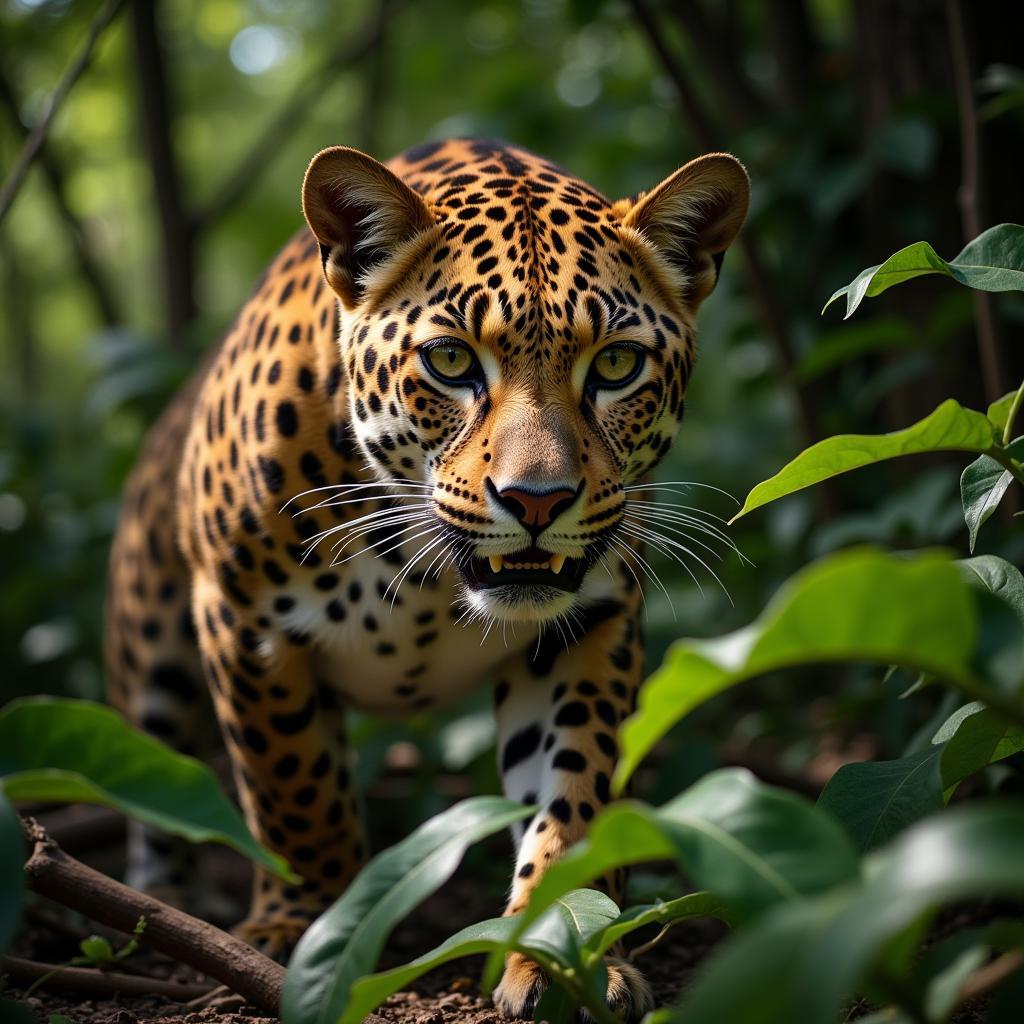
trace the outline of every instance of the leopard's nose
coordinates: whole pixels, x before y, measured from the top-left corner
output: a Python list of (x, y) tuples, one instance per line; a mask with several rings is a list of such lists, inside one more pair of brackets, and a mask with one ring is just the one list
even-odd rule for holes
[(498, 502), (515, 516), (535, 537), (561, 514), (573, 504), (582, 489), (582, 482), (577, 489), (561, 488), (544, 491), (533, 490), (520, 487), (508, 487), (500, 490), (488, 479), (489, 488)]

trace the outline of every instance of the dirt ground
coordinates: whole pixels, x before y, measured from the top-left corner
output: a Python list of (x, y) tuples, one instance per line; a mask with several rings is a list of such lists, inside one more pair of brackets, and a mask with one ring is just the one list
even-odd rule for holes
[[(154, 998), (124, 997), (106, 1000), (76, 998), (73, 994), (38, 990), (25, 1002), (40, 1024), (46, 1024), (50, 1014), (62, 1014), (75, 1024), (245, 1024), (277, 1024), (277, 1019), (251, 1008), (236, 1006), (198, 1009)], [(477, 988), (484, 958), (475, 957), (449, 964), (421, 978), (409, 991), (396, 994), (370, 1019), (370, 1024), (492, 1024), (505, 1020)], [(470, 880), (457, 879), (421, 907), (393, 935), (381, 967), (405, 962), (441, 941), (459, 927), (495, 913), (495, 908), (479, 898)], [(670, 1003), (680, 993), (692, 971), (724, 932), (715, 922), (687, 922), (675, 928), (661, 945), (638, 961), (653, 986), (659, 1005)], [(75, 954), (74, 941), (43, 926), (29, 925), (13, 951), (15, 955), (52, 963)], [(117, 968), (183, 982), (204, 981), (190, 971), (150, 953), (138, 953)], [(16, 1002), (22, 1002), (21, 990), (12, 987), (3, 993)], [(651, 937), (639, 932), (637, 943)]]
[[(188, 1005), (152, 997), (86, 998), (41, 987), (25, 1000), (24, 987), (8, 984), (0, 989), (0, 996), (26, 1006), (39, 1024), (50, 1024), (50, 1015), (61, 1014), (74, 1024), (279, 1024), (278, 1019), (234, 1001), (226, 1005)], [(479, 863), (469, 864), (395, 930), (381, 959), (380, 970), (402, 964), (427, 951), (460, 928), (500, 912), (502, 875), (495, 875), (493, 883), (483, 882)], [(478, 988), (484, 958), (476, 957), (450, 963), (418, 980), (409, 991), (395, 994), (368, 1020), (368, 1024), (495, 1024), (505, 1020)], [(666, 1006), (676, 1001), (703, 960), (727, 932), (721, 923), (706, 920), (679, 923), (652, 949), (636, 960), (654, 990), (656, 1005)], [(125, 938), (43, 901), (36, 901), (11, 955), (56, 965), (78, 954), (78, 940), (91, 932), (106, 934), (117, 949)], [(84, 809), (76, 809), (69, 817), (42, 822), (68, 852), (117, 877), (123, 868), (123, 829), (113, 834)], [(202, 870), (240, 916), (249, 890), (248, 868), (233, 854), (217, 846), (205, 849)], [(140, 950), (117, 965), (117, 971), (185, 983), (213, 984), (206, 978), (145, 948), (144, 939)], [(935, 923), (929, 940), (932, 944), (970, 924), (982, 924), (998, 916), (1019, 915), (1020, 907), (977, 906), (947, 910)], [(983, 1002), (961, 1009), (951, 1024), (979, 1024), (985, 1019)], [(500, 863), (504, 854), (499, 840), (491, 840), (482, 859)], [(631, 946), (639, 946), (655, 936), (655, 926), (632, 934)], [(850, 1022), (872, 1011), (868, 1004), (854, 1004), (844, 1018)]]

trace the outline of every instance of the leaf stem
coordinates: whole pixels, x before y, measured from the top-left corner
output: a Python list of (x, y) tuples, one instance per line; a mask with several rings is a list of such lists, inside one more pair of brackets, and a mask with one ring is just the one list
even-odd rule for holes
[(1002, 444), (1004, 447), (1008, 446), (1012, 438), (1012, 431), (1016, 417), (1024, 400), (1024, 382), (1023, 380), (1015, 395), (1009, 411), (1003, 433)]
[(1006, 469), (1014, 478), (1018, 483), (1024, 486), (1024, 469), (1012, 458), (1007, 454), (1004, 448), (996, 446), (992, 448), (986, 453)]

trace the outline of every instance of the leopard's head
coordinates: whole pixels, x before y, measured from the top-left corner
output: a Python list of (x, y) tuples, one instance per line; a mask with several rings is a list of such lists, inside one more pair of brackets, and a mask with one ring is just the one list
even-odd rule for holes
[(302, 191), (305, 215), (321, 246), (325, 275), (340, 301), (340, 346), (354, 431), (372, 467), (418, 507), (407, 534), (421, 569), (439, 564), (459, 574), (468, 607), (496, 618), (542, 622), (567, 614), (585, 594), (593, 598), (608, 581), (599, 563), (621, 543), (626, 488), (642, 480), (668, 451), (682, 419), (685, 392), (695, 359), (694, 313), (716, 284), (722, 257), (744, 220), (750, 188), (746, 172), (733, 156), (713, 153), (691, 161), (648, 192), (612, 204), (584, 183), (530, 153), (498, 143), (458, 141), (407, 154), (389, 168), (357, 151), (340, 147), (322, 151), (310, 164)]

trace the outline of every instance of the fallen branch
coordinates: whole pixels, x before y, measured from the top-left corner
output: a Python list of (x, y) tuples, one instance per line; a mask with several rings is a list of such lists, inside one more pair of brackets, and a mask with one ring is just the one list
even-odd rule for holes
[(38, 987), (54, 990), (72, 991), (97, 996), (120, 994), (161, 997), (180, 1002), (187, 1002), (211, 992), (211, 986), (183, 983), (101, 970), (48, 964), (7, 956), (0, 959), (0, 972), (16, 983), (33, 982), (45, 977)]
[(91, 24), (85, 44), (57, 84), (46, 105), (45, 112), (28, 136), (17, 161), (0, 192), (0, 223), (9, 210), (31, 166), (43, 145), (57, 111), (81, 75), (89, 65), (96, 45), (100, 37), (125, 4), (126, 0), (107, 0)]
[(33, 819), (22, 819), (31, 854), (25, 868), (28, 885), (33, 890), (96, 921), (130, 935), (141, 915), (146, 918), (145, 940), (148, 946), (219, 981), (260, 1009), (276, 1015), (285, 976), (285, 969), (244, 942), (215, 927), (118, 882), (68, 856)]

